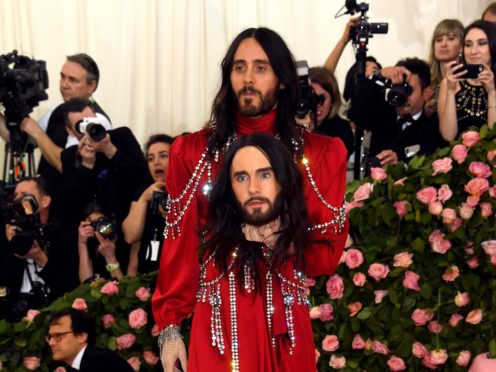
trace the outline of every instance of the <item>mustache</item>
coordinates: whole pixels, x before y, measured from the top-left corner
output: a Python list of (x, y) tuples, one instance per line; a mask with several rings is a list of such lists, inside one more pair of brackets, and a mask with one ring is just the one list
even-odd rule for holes
[(259, 96), (261, 96), (261, 92), (257, 90), (250, 86), (245, 86), (245, 87), (241, 89), (238, 91), (238, 95), (241, 95), (243, 93), (254, 93), (258, 95)]
[(242, 205), (245, 207), (250, 203), (254, 201), (264, 202), (270, 204), (271, 204), (270, 200), (264, 197), (255, 196), (250, 198)]

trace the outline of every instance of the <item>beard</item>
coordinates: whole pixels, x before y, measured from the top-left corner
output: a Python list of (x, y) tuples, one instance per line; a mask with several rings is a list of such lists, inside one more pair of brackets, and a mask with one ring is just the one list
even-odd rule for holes
[[(271, 111), (275, 106), (277, 102), (278, 98), (278, 90), (277, 88), (270, 90), (264, 95), (259, 91), (251, 87), (244, 87), (235, 94), (237, 99), (239, 112), (244, 116), (251, 117), (255, 117), (260, 116)], [(258, 97), (260, 102), (257, 104), (254, 103), (254, 97), (243, 97), (242, 94), (246, 92), (255, 93)]]
[[(240, 208), (242, 216), (244, 222), (250, 225), (258, 227), (267, 224), (280, 216), (282, 211), (282, 205), (283, 199), (282, 194), (283, 193), (279, 192), (276, 197), (276, 198), (273, 204), (269, 199), (262, 197), (253, 197), (246, 201), (242, 207), (238, 201), (238, 207)], [(254, 209), (250, 214), (246, 206), (253, 201), (259, 201), (267, 203), (267, 210), (263, 213), (261, 207), (252, 208)]]

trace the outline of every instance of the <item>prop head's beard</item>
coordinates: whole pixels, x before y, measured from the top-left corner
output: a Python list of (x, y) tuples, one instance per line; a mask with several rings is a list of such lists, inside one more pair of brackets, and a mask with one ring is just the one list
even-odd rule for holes
[[(275, 198), (274, 204), (268, 199), (264, 197), (259, 197), (255, 196), (249, 199), (242, 206), (238, 201), (238, 206), (240, 209), (242, 215), (243, 221), (247, 224), (254, 226), (261, 226), (267, 224), (280, 216), (282, 211), (282, 207), (283, 199), (282, 194), (280, 191)], [(267, 210), (264, 212), (262, 212), (262, 207), (253, 208), (253, 212), (251, 213), (248, 211), (246, 206), (251, 202), (256, 200), (267, 203)]]

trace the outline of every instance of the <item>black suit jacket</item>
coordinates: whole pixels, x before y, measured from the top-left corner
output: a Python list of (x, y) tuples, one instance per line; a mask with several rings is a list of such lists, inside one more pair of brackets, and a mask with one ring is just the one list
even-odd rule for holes
[(106, 349), (99, 348), (92, 346), (88, 346), (85, 351), (82, 358), (79, 372), (110, 372), (108, 371), (130, 372), (134, 371), (127, 361), (120, 357), (116, 352)]

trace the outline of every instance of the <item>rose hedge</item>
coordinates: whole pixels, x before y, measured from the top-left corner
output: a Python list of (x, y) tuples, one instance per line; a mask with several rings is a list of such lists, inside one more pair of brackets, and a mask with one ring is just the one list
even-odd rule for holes
[[(495, 199), (496, 131), (483, 127), (479, 133), (469, 131), (449, 148), (439, 150), (431, 157), (414, 157), (407, 170), (400, 164), (383, 169), (373, 169), (370, 178), (350, 184), (347, 191), (347, 206), (350, 218), (350, 236), (342, 262), (333, 276), (308, 279), (318, 370), (416, 371), (433, 369), (451, 371), (464, 371), (475, 355), (489, 350), (496, 355), (496, 253)], [(69, 306), (87, 310), (97, 324), (97, 344), (118, 351), (137, 370), (147, 371), (160, 370), (156, 342), (157, 337), (150, 306), (150, 293), (153, 289), (156, 274), (141, 277), (123, 279), (117, 284), (113, 282), (101, 283), (94, 287), (84, 285), (60, 298), (39, 313), (31, 310), (24, 321), (14, 324), (0, 321), (0, 369), (12, 371), (38, 370), (43, 371), (64, 371), (51, 361), (49, 348), (44, 340), (50, 314)]]
[(438, 150), (432, 157), (415, 157), (407, 169), (400, 164), (382, 169), (372, 169), (371, 177), (348, 185), (347, 196), (350, 224), (350, 235), (345, 253), (335, 274), (329, 278), (317, 278), (311, 292), (313, 325), (319, 365), (319, 370), (341, 369), (348, 371), (423, 370), (433, 369), (451, 371), (465, 370), (474, 356), (482, 352), (496, 351), (496, 261), (495, 197), (496, 130), (488, 131), (486, 126), (479, 132), (468, 132), (450, 147)]

